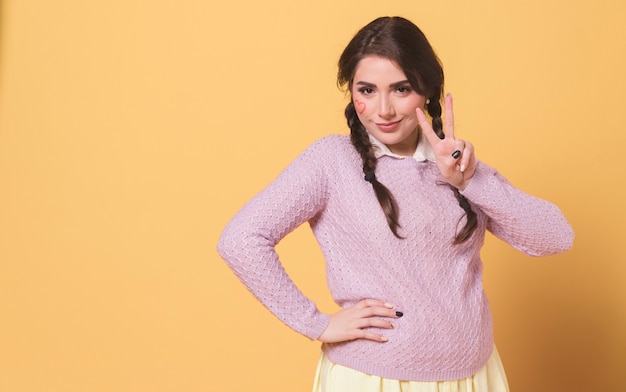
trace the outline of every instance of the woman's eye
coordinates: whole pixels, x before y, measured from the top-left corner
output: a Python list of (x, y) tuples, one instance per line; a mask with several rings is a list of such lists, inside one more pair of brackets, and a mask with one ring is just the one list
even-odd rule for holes
[(401, 93), (407, 93), (411, 91), (411, 88), (408, 86), (401, 86), (403, 87), (398, 87), (397, 91)]
[(374, 92), (372, 88), (366, 87), (362, 87), (364, 88), (360, 88), (359, 91), (360, 93), (365, 95), (372, 94)]

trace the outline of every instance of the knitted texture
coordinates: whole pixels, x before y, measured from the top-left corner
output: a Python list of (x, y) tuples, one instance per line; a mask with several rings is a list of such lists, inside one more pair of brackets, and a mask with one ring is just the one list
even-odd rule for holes
[(479, 161), (474, 178), (463, 192), (478, 215), (478, 228), (469, 240), (459, 245), (452, 244), (456, 233), (465, 223), (464, 213), (434, 162), (383, 156), (378, 159), (376, 178), (390, 189), (398, 204), (401, 240), (392, 235), (371, 185), (363, 179), (362, 162), (347, 136), (333, 135), (319, 140), (301, 154), (268, 186), (243, 207), (227, 225), (218, 244), (219, 253), (254, 296), (287, 325), (311, 339), (317, 339), (330, 321), (295, 285), (285, 272), (275, 251), (275, 245), (287, 234), (303, 223), (308, 221), (325, 257), (328, 286), (338, 306), (349, 307), (366, 298), (381, 299), (394, 304), (405, 316), (394, 320), (396, 328), (391, 330), (372, 328), (390, 339), (384, 343), (362, 340), (323, 345), (323, 349), (331, 361), (364, 372), (388, 378), (421, 381), (452, 380), (471, 376), (486, 363), (493, 349), (492, 320), (488, 302), (482, 287), (482, 264), (479, 253), (487, 230), (527, 254), (537, 256), (555, 254), (570, 249), (573, 239), (572, 229), (555, 205), (524, 193), (513, 187), (493, 169)]

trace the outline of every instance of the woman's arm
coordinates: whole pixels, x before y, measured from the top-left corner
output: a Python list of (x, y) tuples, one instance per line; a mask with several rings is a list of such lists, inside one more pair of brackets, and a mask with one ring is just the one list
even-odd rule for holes
[(246, 204), (227, 225), (222, 234), (218, 244), (218, 252), (237, 276), (255, 297), (288, 326), (311, 339), (317, 339), (325, 329), (328, 323), (328, 316), (319, 312), (315, 304), (302, 293), (286, 273), (275, 250), (275, 245), (287, 234), (303, 223), (310, 219), (323, 209), (326, 201), (326, 176), (320, 161), (324, 146), (323, 139), (314, 144), (301, 154), (268, 186)]
[(499, 238), (510, 244), (515, 248), (529, 255), (536, 256), (543, 256), (561, 253), (572, 247), (574, 234), (572, 228), (556, 205), (525, 193), (514, 187), (502, 176), (495, 170), (479, 162), (473, 177), (466, 188), (461, 193), (474, 205), (487, 215), (489, 219), (487, 229)]

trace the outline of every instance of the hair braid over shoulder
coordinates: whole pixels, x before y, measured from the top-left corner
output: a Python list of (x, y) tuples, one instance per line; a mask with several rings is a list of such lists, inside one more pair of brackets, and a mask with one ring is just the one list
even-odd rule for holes
[(369, 139), (368, 134), (358, 118), (353, 102), (351, 100), (345, 110), (345, 114), (351, 133), (351, 141), (355, 148), (362, 158), (363, 164), (363, 171), (366, 177), (373, 187), (377, 198), (386, 217), (389, 226), (393, 234), (398, 238), (404, 238), (398, 234), (399, 225), (398, 220), (398, 209), (396, 201), (390, 191), (381, 183), (376, 179), (375, 175), (377, 159), (373, 151), (373, 147)]
[[(454, 243), (459, 244), (464, 242), (470, 237), (477, 226), (477, 214), (473, 211), (469, 202), (459, 191), (456, 187), (449, 185), (451, 189), (452, 189), (460, 207), (465, 211), (466, 222), (462, 230), (456, 234)], [(444, 135), (442, 127), (440, 96), (438, 92), (435, 96), (431, 97), (427, 107), (428, 112), (432, 119), (432, 125), (433, 129), (438, 136), (443, 139)]]

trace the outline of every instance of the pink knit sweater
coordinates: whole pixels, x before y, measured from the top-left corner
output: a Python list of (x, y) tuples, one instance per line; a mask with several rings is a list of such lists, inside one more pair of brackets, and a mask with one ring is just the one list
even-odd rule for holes
[(362, 340), (322, 345), (330, 361), (364, 372), (388, 378), (421, 381), (453, 380), (468, 377), (478, 371), (487, 361), (493, 349), (492, 320), (488, 302), (483, 290), (480, 251), (487, 230), (528, 255), (541, 256), (562, 252), (572, 247), (573, 231), (557, 207), (550, 203), (524, 193), (513, 187), (493, 169), (480, 162), (471, 183), (463, 192), (478, 215), (479, 226), (471, 238), (461, 245), (453, 245), (454, 233), (464, 225), (464, 214), (449, 187), (441, 184), (443, 180), (435, 163), (383, 156), (378, 159), (376, 177), (391, 190), (399, 205), (402, 240), (392, 235), (370, 184), (364, 181), (360, 157), (346, 136), (333, 135), (320, 139), (299, 156), (267, 187), (242, 208), (226, 227), (218, 244), (218, 251), (239, 278), (262, 303), (288, 326), (312, 339), (318, 338), (327, 326), (329, 316), (318, 311), (315, 304), (302, 294), (285, 272), (275, 251), (275, 245), (287, 234), (303, 223), (308, 221), (325, 257), (328, 285), (337, 304), (345, 308), (367, 298), (383, 299), (393, 304), (405, 315), (394, 321), (396, 329), (381, 331), (390, 340), (384, 343)]

